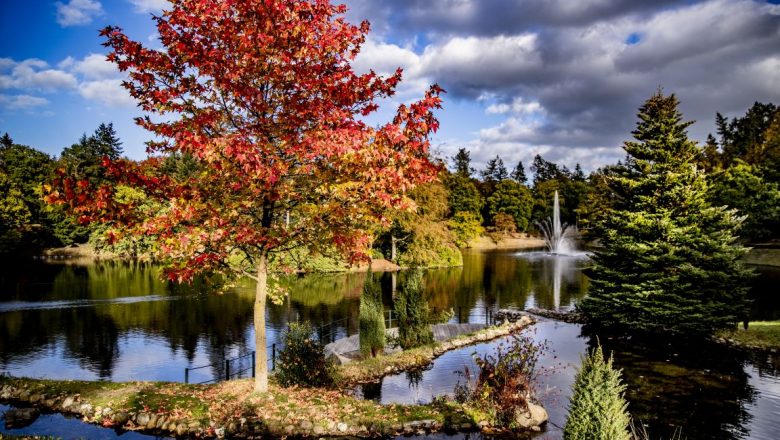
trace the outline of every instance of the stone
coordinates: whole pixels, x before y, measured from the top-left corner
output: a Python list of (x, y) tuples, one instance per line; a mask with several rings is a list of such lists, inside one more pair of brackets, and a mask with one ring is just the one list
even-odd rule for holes
[(43, 400), (43, 396), (39, 394), (34, 394), (30, 396), (29, 401), (32, 403), (36, 403), (42, 400)]
[(515, 421), (518, 427), (528, 429), (540, 426), (546, 422), (549, 417), (547, 411), (539, 405), (529, 402), (527, 411), (518, 410), (515, 414)]
[(158, 416), (153, 414), (152, 413), (149, 420), (145, 426), (148, 429), (153, 429), (156, 427), (157, 423)]
[(312, 422), (308, 420), (305, 420), (301, 422), (300, 427), (305, 431), (309, 431), (313, 428), (313, 424)]
[(458, 427), (463, 431), (469, 431), (473, 430), (473, 425), (470, 423), (463, 423)]
[(226, 431), (225, 427), (216, 427), (214, 431), (218, 439), (224, 439), (225, 437)]
[(337, 424), (337, 428), (339, 432), (343, 432), (342, 433), (347, 431), (348, 427), (346, 423), (341, 422)]
[(91, 404), (85, 403), (79, 407), (79, 411), (82, 415), (86, 416), (90, 416), (92, 414), (93, 408)]
[(182, 436), (188, 432), (188, 426), (184, 423), (180, 423), (176, 426), (175, 427), (175, 431), (177, 435)]
[(145, 426), (149, 423), (150, 419), (150, 418), (149, 414), (142, 412), (136, 415), (136, 423), (140, 426)]
[(313, 434), (316, 436), (320, 436), (324, 435), (326, 431), (325, 428), (319, 425), (315, 425), (313, 429)]
[(112, 419), (114, 423), (116, 423), (120, 425), (123, 425), (129, 421), (130, 417), (128, 413), (120, 411), (114, 415)]
[(159, 416), (155, 425), (155, 428), (160, 429), (164, 429), (164, 425), (166, 424), (167, 420), (168, 419), (164, 416)]
[(232, 421), (228, 424), (227, 428), (227, 432), (232, 433), (236, 432), (238, 428), (238, 424), (234, 421)]
[(16, 429), (25, 427), (31, 425), (40, 416), (40, 411), (35, 408), (11, 408), (4, 413), (5, 429)]
[(287, 425), (284, 429), (285, 433), (288, 435), (293, 435), (295, 431), (295, 426), (291, 425)]
[(62, 408), (64, 409), (68, 409), (69, 407), (75, 403), (75, 402), (74, 398), (69, 396), (70, 397), (65, 398), (62, 404)]
[(104, 408), (99, 412), (105, 417), (107, 417), (111, 415), (112, 413), (112, 409), (107, 407), (108, 408)]

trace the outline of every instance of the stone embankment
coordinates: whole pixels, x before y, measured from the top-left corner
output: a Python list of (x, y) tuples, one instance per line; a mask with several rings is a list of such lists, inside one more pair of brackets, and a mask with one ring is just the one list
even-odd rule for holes
[[(372, 401), (359, 399), (339, 390), (271, 387), (267, 393), (254, 393), (252, 380), (238, 380), (209, 385), (191, 385), (155, 382), (135, 382), (127, 383), (63, 381), (0, 377), (0, 400), (16, 406), (56, 412), (80, 418), (85, 422), (118, 429), (139, 431), (155, 435), (194, 438), (257, 438), (310, 437), (363, 438), (405, 435), (425, 435), (435, 432), (500, 432), (483, 420), (476, 420), (467, 414), (461, 405), (451, 400), (439, 400), (427, 405), (382, 405)], [(425, 365), (447, 351), (499, 338), (521, 330), (532, 324), (534, 319), (520, 312), (503, 311), (496, 314), (503, 323), (431, 345), (365, 361), (355, 361), (339, 367), (343, 386), (349, 383), (364, 383), (391, 374)], [(534, 406), (526, 414), (529, 429), (536, 430), (546, 419), (544, 409)], [(34, 418), (38, 411), (29, 411), (28, 421)], [(14, 423), (25, 423), (20, 416)], [(21, 417), (28, 413), (17, 412)]]

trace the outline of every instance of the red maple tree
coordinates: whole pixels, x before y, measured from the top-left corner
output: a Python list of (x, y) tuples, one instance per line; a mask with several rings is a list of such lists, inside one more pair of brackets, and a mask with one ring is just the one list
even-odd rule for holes
[[(345, 6), (322, 0), (173, 0), (161, 17), (154, 17), (163, 49), (150, 49), (128, 38), (118, 27), (106, 27), (101, 33), (112, 52), (107, 57), (130, 76), (124, 85), (148, 115), (135, 121), (155, 135), (158, 141), (148, 142), (149, 159), (139, 163), (125, 160), (105, 161), (106, 175), (112, 182), (96, 188), (62, 174), (53, 184), (48, 196), (50, 202), (64, 204), (84, 222), (107, 222), (114, 237), (126, 235), (144, 236), (156, 243), (153, 250), (169, 279), (184, 283), (201, 273), (218, 273), (227, 278), (246, 276), (255, 280), (256, 390), (267, 390), (265, 307), (268, 290), (268, 260), (278, 253), (301, 247), (313, 250), (333, 249), (352, 262), (367, 258), (366, 252), (377, 226), (388, 226), (388, 212), (414, 208), (407, 195), (412, 187), (436, 179), (437, 167), (430, 159), (428, 137), (439, 125), (431, 111), (441, 105), (439, 86), (433, 86), (418, 103), (400, 106), (393, 121), (375, 129), (359, 119), (377, 110), (377, 100), (392, 95), (401, 78), (401, 69), (388, 78), (372, 73), (357, 75), (350, 66), (369, 30), (368, 22), (355, 26), (344, 21)], [(194, 171), (183, 178), (167, 172), (164, 164), (169, 157), (188, 157), (194, 164)], [(120, 193), (129, 187), (144, 197), (127, 197)]]

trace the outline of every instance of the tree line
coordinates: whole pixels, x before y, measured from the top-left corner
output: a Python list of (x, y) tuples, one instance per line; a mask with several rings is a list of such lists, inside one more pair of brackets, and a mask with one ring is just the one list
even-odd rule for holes
[[(615, 202), (606, 182), (625, 165), (624, 161), (598, 169), (586, 175), (578, 163), (573, 170), (536, 155), (527, 171), (521, 160), (509, 171), (500, 155), (491, 158), (481, 170), (474, 169), (469, 150), (461, 148), (447, 161), (438, 159), (442, 170), (438, 180), (417, 187), (410, 193), (418, 209), (396, 213), (389, 229), (377, 234), (375, 249), (388, 259), (410, 266), (448, 266), (461, 264), (459, 249), (486, 232), (496, 240), (515, 232), (536, 232), (535, 224), (551, 215), (553, 193), (559, 191), (562, 221), (588, 231), (600, 215)], [(101, 123), (91, 135), (85, 135), (55, 158), (30, 146), (15, 143), (8, 133), (0, 138), (0, 187), (3, 195), (0, 201), (0, 254), (35, 253), (46, 247), (66, 246), (90, 241), (97, 246), (121, 252), (143, 249), (137, 242), (120, 241), (109, 246), (104, 236), (109, 228), (104, 225), (83, 225), (60, 207), (43, 203), (42, 187), (53, 179), (56, 168), (65, 169), (67, 173), (96, 185), (105, 180), (103, 159), (117, 160), (123, 155), (122, 143), (111, 123)], [(709, 135), (704, 145), (697, 148), (695, 165), (702, 169), (709, 183), (708, 197), (714, 205), (734, 208), (745, 217), (740, 235), (744, 243), (778, 239), (780, 227), (780, 110), (776, 105), (757, 102), (743, 115), (729, 119), (717, 113), (717, 136)], [(198, 167), (191, 156), (178, 154), (165, 158), (165, 172), (180, 178), (195, 176)]]

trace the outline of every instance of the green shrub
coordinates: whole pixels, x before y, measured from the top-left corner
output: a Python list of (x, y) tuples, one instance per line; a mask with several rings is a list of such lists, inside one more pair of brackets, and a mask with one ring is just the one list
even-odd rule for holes
[(452, 219), (447, 222), (448, 226), (453, 236), (456, 245), (460, 248), (466, 247), (471, 240), (480, 236), (484, 232), (484, 228), (481, 225), (481, 219), (479, 215), (473, 212), (461, 211), (455, 213)]
[(431, 316), (429, 307), (423, 296), (422, 270), (415, 270), (409, 276), (397, 295), (394, 304), (394, 309), (398, 325), (398, 335), (396, 343), (404, 349), (412, 348), (428, 344), (433, 342), (433, 334), (431, 328)]
[(309, 322), (302, 323), (291, 323), (283, 335), (284, 349), (280, 352), (276, 367), (276, 378), (279, 384), (286, 387), (293, 386), (319, 387), (332, 385), (334, 381), (334, 367), (331, 362), (326, 359), (323, 345), (318, 341), (312, 338), (313, 328)]
[(593, 439), (616, 440), (630, 440), (631, 436), (629, 430), (630, 418), (627, 411), (627, 403), (623, 396), (625, 385), (621, 384), (620, 371), (613, 369), (612, 358), (605, 360), (602, 348), (599, 346), (583, 359), (581, 367), (577, 373), (569, 406), (569, 415), (564, 430), (564, 440), (586, 440)]
[(382, 300), (381, 295), (381, 287), (378, 281), (374, 276), (369, 270), (360, 300), (359, 330), (360, 352), (365, 356), (375, 357), (382, 352), (385, 346), (386, 339)]
[(479, 370), (473, 386), (468, 368), (462, 374), (466, 379), (466, 383), (457, 385), (455, 391), (456, 400), (475, 408), (480, 412), (491, 415), (493, 425), (515, 429), (514, 422), (518, 411), (527, 411), (529, 400), (532, 394), (538, 360), (545, 348), (543, 344), (536, 344), (531, 337), (521, 334), (513, 334), (507, 343), (500, 344), (496, 349), (495, 354), (486, 354), (485, 356), (473, 355)]

